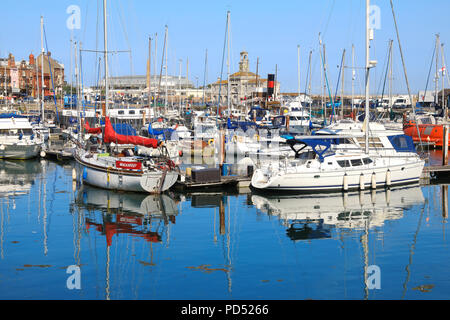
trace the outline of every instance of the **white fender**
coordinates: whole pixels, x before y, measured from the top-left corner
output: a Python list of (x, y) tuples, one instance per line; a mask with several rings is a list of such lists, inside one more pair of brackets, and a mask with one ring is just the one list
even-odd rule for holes
[(346, 172), (343, 177), (343, 189), (344, 191), (348, 191), (348, 176)]
[(377, 187), (376, 178), (376, 174), (374, 173), (376, 172), (372, 173), (371, 181), (371, 185), (372, 189), (376, 189)]
[(391, 186), (391, 173), (389, 169), (388, 169), (386, 173), (386, 186), (389, 186), (387, 187)]

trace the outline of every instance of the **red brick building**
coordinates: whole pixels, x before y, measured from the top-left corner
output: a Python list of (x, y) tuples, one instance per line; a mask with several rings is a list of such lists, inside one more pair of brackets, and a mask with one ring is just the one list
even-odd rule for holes
[[(33, 54), (29, 54), (28, 61), (24, 60), (17, 62), (12, 54), (9, 54), (7, 58), (0, 58), (0, 94), (2, 97), (23, 96), (31, 96), (35, 98), (42, 93), (41, 55), (36, 59)], [(64, 66), (52, 58), (50, 53), (44, 55), (44, 96), (61, 95), (64, 82)]]

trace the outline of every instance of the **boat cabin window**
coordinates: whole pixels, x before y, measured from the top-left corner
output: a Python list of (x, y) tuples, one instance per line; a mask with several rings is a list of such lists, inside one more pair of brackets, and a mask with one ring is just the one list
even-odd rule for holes
[(352, 167), (353, 166), (359, 166), (363, 165), (362, 161), (360, 160), (362, 159), (355, 159), (351, 160)]
[(364, 158), (363, 161), (363, 163), (367, 165), (368, 164), (372, 163), (373, 161), (369, 158)]
[(314, 151), (310, 150), (302, 152), (298, 155), (298, 159), (307, 160), (311, 160), (315, 159), (316, 155)]
[(119, 115), (123, 115), (124, 114), (124, 110), (119, 110), (118, 113)]
[(346, 167), (350, 167), (350, 162), (347, 160), (339, 160), (337, 161), (340, 166), (340, 167), (344, 168)]
[(132, 115), (136, 114), (135, 113), (135, 110), (129, 110), (129, 114)]
[(144, 114), (144, 110), (140, 110), (140, 114)]
[(33, 130), (31, 129), (22, 129), (18, 131), (21, 132), (22, 132), (23, 135), (30, 136), (33, 134)]
[(337, 138), (336, 141), (337, 144), (353, 144), (352, 140), (348, 138)]

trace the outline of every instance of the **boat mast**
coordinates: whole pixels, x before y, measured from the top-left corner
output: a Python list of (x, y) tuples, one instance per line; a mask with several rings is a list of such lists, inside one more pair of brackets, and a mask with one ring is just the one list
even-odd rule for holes
[(186, 92), (186, 98), (185, 103), (187, 108), (188, 101), (189, 102), (187, 94), (188, 92), (187, 88), (189, 87), (189, 59), (187, 56), (186, 61), (186, 88), (185, 86)]
[(442, 72), (442, 107), (444, 111), (444, 120), (447, 121), (448, 117), (448, 111), (445, 100), (445, 81), (444, 83), (445, 78), (445, 74), (446, 70), (444, 58), (444, 45), (442, 42), (441, 46), (441, 50), (442, 66), (441, 70)]
[(389, 69), (389, 98), (388, 109), (390, 113), (392, 109), (392, 91), (393, 73), (393, 40), (390, 40), (390, 46)]
[(439, 72), (438, 68), (439, 60), (439, 34), (436, 34), (435, 50), (436, 54), (436, 63), (435, 84), (435, 93), (434, 100), (436, 106), (438, 102), (438, 88)]
[[(327, 69), (326, 52), (326, 48), (324, 43), (323, 46), (323, 82), (324, 80), (323, 87), (323, 95), (325, 104), (324, 107), (324, 118), (325, 124), (326, 126), (327, 114), (327, 109), (326, 100), (325, 96), (327, 88)], [(330, 98), (330, 104), (332, 104), (333, 103)]]
[(370, 41), (373, 35), (369, 25), (370, 13), (370, 0), (366, 0), (366, 46), (365, 50), (366, 58), (366, 62), (365, 66), (366, 70), (365, 96), (365, 119), (364, 123), (365, 139), (365, 153), (368, 154), (369, 152), (369, 108), (370, 98), (369, 94), (370, 86), (369, 88), (370, 81), (369, 83), (370, 63), (370, 51), (369, 53), (370, 45)]
[(107, 34), (107, 0), (103, 0), (103, 5), (104, 27), (104, 57), (105, 79), (105, 112), (104, 116), (106, 117), (108, 113), (109, 99), (109, 80), (108, 59), (108, 55)]
[(182, 99), (181, 95), (182, 89), (181, 82), (182, 64), (182, 59), (179, 59), (179, 76), (178, 80), (179, 94), (179, 114), (181, 117), (182, 113)]
[(168, 105), (168, 75), (167, 56), (168, 38), (168, 27), (166, 24), (165, 29), (165, 43), (166, 41), (165, 51), (164, 56), (165, 54), (165, 111), (167, 111)]
[(341, 65), (342, 71), (342, 76), (341, 93), (341, 106), (340, 115), (342, 120), (344, 117), (344, 85), (345, 67), (345, 54), (346, 50), (344, 49), (343, 53), (342, 62), (342, 67)]
[(352, 45), (352, 93), (351, 106), (352, 114), (354, 111), (354, 82), (356, 78), (355, 65), (354, 67), (355, 57), (355, 48), (353, 43)]
[[(156, 74), (157, 68), (157, 35), (159, 34), (155, 33), (155, 51), (154, 68)], [(154, 115), (156, 114), (156, 109), (155, 109), (158, 92), (158, 88), (155, 84), (155, 91), (153, 103), (153, 107)]]
[[(447, 82), (450, 83), (450, 81), (447, 70), (446, 69), (447, 69), (446, 65), (445, 56), (443, 45), (442, 46), (442, 50), (441, 55), (442, 53), (443, 68), (445, 68), (445, 73), (446, 79), (447, 77)], [(446, 105), (447, 113), (447, 117), (448, 115), (448, 102)]]
[(301, 91), (300, 86), (300, 45), (297, 45), (297, 56), (298, 72), (298, 101), (300, 104), (300, 94), (301, 96), (300, 89)]
[[(40, 102), (40, 98), (39, 83), (39, 73), (37, 61), (35, 62), (36, 80), (36, 90), (38, 104)], [(7, 95), (6, 80), (6, 75), (5, 78), (5, 96)], [(6, 74), (6, 65), (5, 67), (5, 76)], [(6, 100), (7, 102), (9, 101), (7, 100)]]
[(41, 118), (42, 116), (41, 123), (43, 124), (45, 120), (44, 97), (44, 70), (44, 51), (43, 26), (44, 22), (43, 21), (43, 17), (42, 15), (40, 20), (41, 34), (41, 88), (42, 92), (41, 97)]
[[(309, 56), (309, 69), (308, 94), (308, 95), (311, 100), (311, 93), (312, 69), (312, 51), (311, 49)], [(312, 99), (311, 102), (309, 104), (309, 119), (311, 123), (312, 117)]]
[(227, 98), (228, 112), (228, 116), (232, 115), (231, 114), (231, 110), (230, 91), (230, 40), (229, 42), (230, 36), (230, 11), (228, 11), (227, 14), (227, 48), (228, 46), (227, 53)]
[[(7, 95), (8, 97), (7, 90), (7, 63), (5, 63), (4, 72), (4, 96), (6, 100), (6, 105), (8, 110), (8, 102)], [(39, 101), (39, 92), (38, 90), (39, 86), (38, 81), (37, 84), (38, 99)], [(36, 65), (36, 80), (38, 80), (37, 75), (37, 62)]]
[(208, 51), (206, 48), (205, 57), (205, 64), (204, 75), (203, 92), (203, 98), (202, 105), (205, 106), (205, 90), (207, 78), (207, 71), (208, 55)]
[(81, 141), (81, 127), (82, 129), (81, 122), (81, 112), (79, 103), (80, 101), (79, 85), (78, 58), (78, 42), (74, 42), (74, 55), (75, 67), (74, 65), (75, 70), (75, 74), (76, 94), (76, 102), (77, 122), (77, 130), (78, 140)]
[(151, 111), (150, 113), (151, 107), (152, 94), (151, 87), (151, 40), (152, 40), (150, 36), (149, 38), (149, 51), (148, 70), (148, 93), (149, 111), (148, 118), (149, 124), (151, 121)]

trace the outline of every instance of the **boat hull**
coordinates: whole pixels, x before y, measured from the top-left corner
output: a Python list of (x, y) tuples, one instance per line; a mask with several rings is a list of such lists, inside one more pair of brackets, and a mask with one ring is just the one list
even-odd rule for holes
[[(439, 148), (443, 148), (443, 144), (444, 130), (443, 125), (437, 124), (418, 124), (417, 126), (413, 124), (409, 124), (404, 127), (404, 133), (412, 138), (415, 143), (432, 143), (435, 147)], [(420, 134), (420, 139), (419, 136), (418, 131)], [(417, 129), (418, 126), (419, 132)]]
[(327, 172), (325, 171), (297, 172), (281, 174), (266, 179), (262, 170), (256, 170), (252, 178), (252, 186), (258, 189), (302, 192), (335, 191), (364, 189), (368, 189), (374, 186), (377, 188), (414, 183), (419, 181), (424, 165), (424, 161), (420, 161), (391, 166), (358, 170), (336, 170)]
[(84, 161), (77, 156), (76, 159), (81, 166), (83, 182), (96, 187), (111, 190), (157, 194), (165, 191), (172, 187), (176, 182), (178, 178), (178, 172), (174, 170), (160, 171), (139, 172), (126, 170), (121, 170), (93, 165)]

